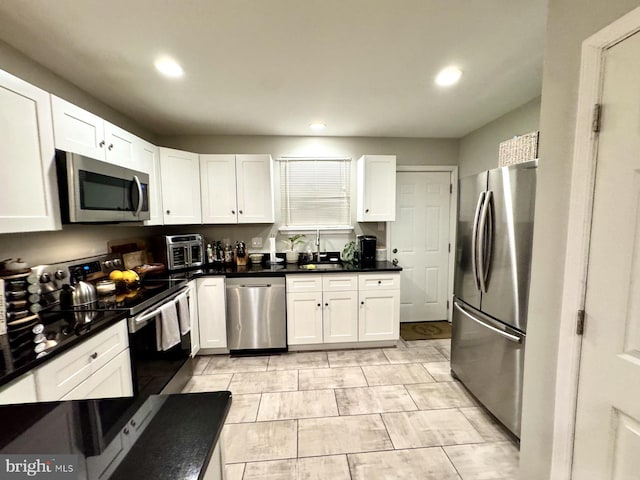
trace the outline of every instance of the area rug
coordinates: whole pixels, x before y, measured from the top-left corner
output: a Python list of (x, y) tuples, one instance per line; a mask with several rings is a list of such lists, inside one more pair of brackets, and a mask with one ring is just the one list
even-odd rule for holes
[(437, 321), (433, 322), (420, 322), (400, 323), (400, 334), (403, 340), (411, 341), (416, 340), (445, 339), (451, 338), (451, 327), (449, 323), (445, 321)]

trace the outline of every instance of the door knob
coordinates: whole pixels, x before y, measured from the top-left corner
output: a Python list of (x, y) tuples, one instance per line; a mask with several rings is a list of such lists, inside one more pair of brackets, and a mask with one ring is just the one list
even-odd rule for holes
[(397, 258), (395, 258), (392, 260), (392, 264), (395, 266), (397, 266), (399, 262)]

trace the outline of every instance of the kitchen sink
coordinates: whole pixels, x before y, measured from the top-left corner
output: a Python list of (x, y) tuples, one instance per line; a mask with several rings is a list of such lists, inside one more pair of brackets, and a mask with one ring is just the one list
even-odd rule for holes
[(299, 268), (301, 269), (313, 271), (316, 270), (320, 271), (325, 270), (339, 270), (343, 268), (342, 263), (333, 262), (331, 263), (312, 263), (300, 265)]

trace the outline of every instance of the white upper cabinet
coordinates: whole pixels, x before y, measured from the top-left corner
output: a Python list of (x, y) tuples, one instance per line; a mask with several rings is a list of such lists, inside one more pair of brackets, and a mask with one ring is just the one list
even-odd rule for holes
[[(136, 142), (141, 141), (138, 137), (110, 123), (105, 121), (104, 124), (106, 156), (106, 160), (110, 163), (127, 168), (142, 171), (148, 174), (148, 166), (143, 164), (141, 159), (136, 157), (135, 146)], [(142, 168), (147, 166), (147, 170)]]
[(273, 163), (271, 156), (267, 154), (259, 155), (233, 155), (207, 154), (200, 156), (200, 165), (202, 184), (201, 197), (202, 201), (203, 223), (214, 224), (243, 223), (274, 223)]
[(159, 151), (158, 147), (139, 138), (135, 143), (135, 147), (136, 151), (135, 156), (142, 167), (138, 169), (149, 173), (149, 192), (150, 220), (143, 222), (147, 225), (163, 225), (163, 213), (160, 162)]
[(56, 96), (51, 94), (51, 103), (54, 128), (55, 148), (62, 150), (76, 153), (100, 160), (106, 160), (106, 145), (104, 127), (104, 122), (102, 118)]
[(396, 181), (396, 155), (364, 155), (357, 160), (357, 222), (372, 222), (395, 221)]
[(235, 170), (235, 155), (201, 154), (200, 159), (201, 190), (202, 212), (202, 221), (206, 224), (214, 224), (237, 223), (236, 175)]
[(236, 182), (238, 213), (238, 223), (274, 223), (273, 166), (271, 155), (236, 155)]
[(160, 162), (163, 216), (164, 224), (197, 224), (202, 223), (200, 188), (200, 171), (199, 154), (177, 150), (164, 147), (159, 147)]
[(4, 71), (0, 71), (0, 135), (2, 139), (0, 143), (0, 175), (2, 179), (2, 188), (0, 188), (0, 233), (56, 230), (61, 228), (55, 166), (55, 155), (50, 101), (48, 93)]

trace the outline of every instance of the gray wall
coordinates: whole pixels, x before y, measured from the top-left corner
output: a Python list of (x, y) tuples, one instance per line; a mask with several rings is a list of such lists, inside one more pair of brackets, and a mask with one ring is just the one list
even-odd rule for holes
[(355, 160), (364, 154), (396, 154), (398, 165), (456, 165), (458, 160), (458, 139), (351, 137), (321, 137), (267, 136), (172, 136), (158, 138), (159, 145), (201, 153), (270, 153), (273, 157), (306, 155), (317, 156), (346, 156)]
[(498, 164), (498, 151), (500, 143), (515, 136), (539, 130), (541, 97), (538, 97), (474, 131), (460, 139), (459, 150), (459, 173), (460, 177), (471, 175), (481, 171), (496, 168)]
[(153, 143), (156, 139), (154, 134), (124, 115), (114, 110), (102, 102), (46, 68), (35, 62), (4, 42), (0, 41), (0, 68), (46, 91), (77, 105), (130, 132)]
[(613, 21), (638, 6), (638, 0), (616, 0), (584, 2), (584, 0), (549, 0), (540, 125), (541, 137), (538, 174), (532, 274), (525, 369), (521, 456), (521, 480), (537, 480), (548, 479), (552, 450), (552, 435), (556, 363), (557, 359), (559, 326), (565, 257), (571, 174), (582, 41)]

